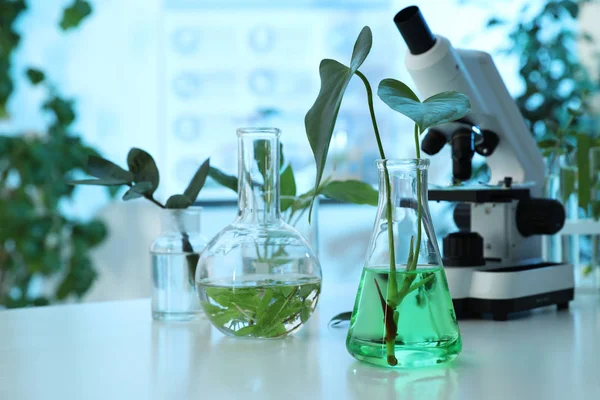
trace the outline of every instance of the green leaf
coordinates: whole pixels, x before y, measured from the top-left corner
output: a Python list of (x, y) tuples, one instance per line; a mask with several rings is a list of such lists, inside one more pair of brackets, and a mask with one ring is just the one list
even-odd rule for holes
[(553, 154), (560, 155), (562, 155), (566, 153), (566, 150), (562, 148), (544, 148), (546, 149), (541, 149), (541, 152), (543, 157), (547, 157)]
[[(293, 313), (283, 312), (291, 299), (295, 294), (298, 289), (296, 286), (288, 296), (284, 296), (281, 291), (285, 288), (277, 288), (280, 296), (272, 303), (271, 303), (263, 313), (258, 315), (257, 327), (259, 327), (260, 331), (259, 335), (268, 335), (270, 331), (277, 327), (279, 321), (279, 317), (282, 316), (289, 317)], [(298, 310), (294, 312), (301, 311)]]
[(564, 0), (559, 3), (570, 15), (573, 19), (577, 18), (579, 14), (579, 6), (575, 1), (569, 0)]
[[(592, 186), (597, 187), (600, 182), (600, 147), (596, 146), (593, 145), (588, 151), (590, 163), (590, 182)], [(597, 197), (597, 193), (594, 197), (595, 198)]]
[(582, 134), (577, 134), (577, 168), (579, 172), (578, 175), (578, 186), (577, 190), (578, 194), (578, 203), (580, 207), (587, 211), (588, 206), (591, 199), (591, 185), (589, 152), (592, 145), (593, 139), (589, 136)]
[(132, 148), (129, 152), (127, 158), (129, 169), (133, 175), (133, 181), (137, 183), (142, 182), (150, 182), (152, 185), (149, 195), (155, 192), (159, 184), (159, 173), (155, 162), (151, 155), (143, 150), (136, 148)]
[(210, 302), (200, 301), (201, 304), (206, 314), (211, 315), (215, 315), (220, 313), (226, 309), (218, 306), (211, 304)]
[(332, 199), (346, 203), (361, 204), (366, 204), (374, 206), (378, 206), (378, 191), (376, 190), (370, 185), (364, 182), (356, 180), (347, 180), (343, 181), (334, 181), (330, 182), (321, 189), (320, 193)]
[(192, 205), (192, 201), (186, 196), (184, 195), (179, 194), (175, 195), (172, 195), (167, 201), (165, 205), (166, 209), (185, 209)]
[(554, 135), (546, 135), (537, 142), (538, 148), (542, 149), (546, 149), (553, 148), (557, 147), (559, 143), (558, 139), (555, 137), (551, 137)]
[(312, 201), (313, 203), (315, 197), (321, 194), (321, 190), (328, 185), (331, 181), (331, 177), (327, 177), (321, 184), (318, 191), (314, 189), (316, 188), (313, 188), (305, 193), (304, 193), (299, 196), (297, 196), (294, 202), (291, 207), (293, 214), (297, 211), (305, 209), (312, 206)]
[(305, 209), (311, 206), (312, 202), (314, 201), (313, 199), (315, 195), (315, 191), (314, 188), (309, 191), (297, 197), (291, 206), (292, 212), (294, 212)]
[(271, 141), (269, 140), (260, 139), (254, 141), (254, 157), (258, 167), (259, 172), (263, 178), (263, 183), (268, 181), (267, 173), (271, 168), (273, 161), (271, 158), (272, 153), (271, 148)]
[(50, 304), (50, 300), (44, 297), (38, 297), (33, 300), (33, 305), (37, 307), (38, 306), (46, 306)]
[(591, 202), (591, 212), (593, 219), (597, 221), (600, 220), (600, 201), (596, 200)]
[(209, 175), (214, 181), (223, 186), (232, 190), (237, 193), (238, 187), (238, 178), (235, 176), (227, 174), (214, 167), (209, 167)]
[(86, 245), (93, 247), (98, 245), (106, 238), (108, 233), (106, 226), (102, 221), (98, 220), (93, 220), (89, 222), (84, 224), (77, 224), (73, 226), (72, 234), (81, 240), (85, 241)]
[(129, 183), (129, 181), (122, 180), (111, 178), (105, 178), (101, 179), (90, 179), (76, 180), (68, 181), (67, 184), (74, 185), (86, 185), (107, 186), (117, 186), (124, 185)]
[(305, 303), (309, 303), (310, 305), (304, 306), (302, 307), (301, 314), (301, 322), (304, 323), (307, 321), (312, 313), (313, 309), (312, 306), (312, 301), (308, 300), (306, 300)]
[(190, 254), (186, 255), (186, 262), (188, 266), (188, 279), (191, 286), (194, 287), (195, 285), (195, 279), (197, 266), (199, 259), (200, 255), (197, 253), (192, 253), (194, 254)]
[(256, 328), (256, 325), (251, 325), (253, 326), (247, 326), (242, 328), (237, 331), (236, 331), (233, 333), (237, 336), (243, 337), (244, 336), (251, 336)]
[(184, 192), (184, 195), (193, 202), (195, 201), (200, 191), (204, 185), (209, 172), (210, 166), (210, 159), (206, 159), (202, 165), (199, 168), (190, 182), (187, 188)]
[[(409, 253), (407, 261), (407, 268), (406, 268), (408, 271), (413, 270), (417, 267), (412, 263), (415, 259), (414, 248), (414, 241), (415, 237), (411, 236), (409, 247)], [(409, 279), (409, 276), (405, 278)]]
[(327, 160), (327, 156), (335, 124), (345, 91), (351, 78), (365, 60), (370, 51), (372, 44), (372, 34), (369, 27), (363, 27), (355, 43), (349, 68), (334, 60), (328, 59), (322, 60), (319, 68), (321, 83), (320, 91), (315, 102), (305, 116), (305, 127), (307, 135), (315, 160), (317, 169), (315, 187), (319, 187)]
[(427, 289), (431, 289), (432, 285), (433, 286), (435, 275), (432, 273), (428, 274), (424, 274), (422, 275), (422, 279), (417, 283), (411, 286), (407, 293), (409, 293), (415, 290), (419, 289), (423, 286)]
[(140, 182), (136, 184), (125, 193), (122, 198), (125, 201), (142, 197), (147, 194), (151, 194), (152, 186), (151, 182)]
[(34, 85), (36, 85), (40, 83), (45, 79), (45, 75), (44, 74), (41, 70), (33, 68), (28, 68), (26, 71), (27, 78), (28, 78), (30, 82)]
[(267, 288), (257, 308), (257, 315), (262, 315), (265, 311), (269, 305), (274, 296), (273, 289), (269, 288)]
[(63, 280), (60, 284), (58, 288), (56, 293), (56, 297), (58, 300), (62, 300), (66, 299), (69, 295), (71, 293), (75, 290), (76, 283), (74, 278), (72, 274), (68, 274)]
[(82, 0), (74, 0), (72, 4), (68, 7), (64, 9), (63, 15), (61, 20), (59, 24), (62, 30), (66, 30), (74, 28), (78, 26), (85, 18), (91, 14), (92, 9), (88, 1)]
[(581, 35), (582, 39), (587, 42), (591, 44), (592, 44), (595, 42), (594, 38), (591, 34), (587, 32), (583, 32)]
[(72, 124), (75, 119), (75, 113), (73, 107), (73, 101), (63, 99), (59, 97), (55, 96), (49, 100), (44, 103), (43, 108), (45, 110), (50, 110), (54, 115), (58, 124), (62, 126), (57, 127), (59, 130), (54, 132), (54, 134), (61, 133), (60, 128), (64, 128)]
[(421, 133), (430, 127), (457, 120), (467, 115), (470, 111), (470, 102), (467, 96), (461, 93), (453, 91), (439, 93), (419, 103), (418, 98), (410, 88), (402, 82), (392, 79), (385, 79), (380, 82), (378, 90), (378, 95), (384, 103), (394, 110), (410, 118), (420, 127)]
[(505, 20), (494, 17), (488, 20), (486, 24), (486, 27), (491, 27), (501, 25), (505, 25), (506, 23), (506, 21)]
[(117, 165), (101, 157), (95, 156), (89, 156), (87, 163), (86, 172), (91, 176), (102, 179), (112, 179), (129, 183), (133, 182), (133, 176), (130, 172), (125, 170)]
[(419, 98), (409, 86), (400, 81), (393, 79), (385, 79), (380, 82), (378, 89), (378, 96), (385, 102), (389, 105), (383, 98), (383, 95), (387, 96), (391, 96), (393, 98), (397, 97), (401, 100), (405, 99), (407, 100), (411, 100), (410, 105), (416, 103), (420, 104), (421, 102)]
[(280, 142), (279, 147), (279, 168), (280, 170), (283, 168), (285, 161), (285, 159), (283, 151), (283, 144), (284, 143)]
[(563, 203), (567, 202), (572, 194), (576, 192), (577, 169), (573, 167), (561, 167), (560, 172), (560, 179), (561, 199)]
[(296, 185), (294, 174), (292, 168), (290, 163), (280, 176), (280, 207), (282, 212), (286, 211), (290, 207), (291, 207), (295, 200), (294, 198), (297, 190)]
[(579, 117), (583, 115), (584, 113), (585, 112), (581, 109), (576, 109), (571, 107), (567, 107), (567, 113), (572, 116), (575, 117)]

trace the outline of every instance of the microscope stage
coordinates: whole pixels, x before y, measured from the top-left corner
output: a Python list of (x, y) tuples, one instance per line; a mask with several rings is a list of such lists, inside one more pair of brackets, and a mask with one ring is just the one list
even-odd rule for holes
[(491, 314), (495, 320), (506, 320), (510, 314), (525, 311), (544, 306), (557, 305), (558, 309), (567, 308), (574, 295), (573, 268), (568, 264), (546, 263), (535, 264), (506, 267), (445, 267), (450, 290), (458, 318), (469, 317)]
[(493, 186), (488, 186), (472, 188), (464, 186), (430, 189), (428, 189), (428, 196), (430, 201), (444, 201), (468, 203), (506, 203), (515, 200), (530, 199), (530, 188), (505, 188)]

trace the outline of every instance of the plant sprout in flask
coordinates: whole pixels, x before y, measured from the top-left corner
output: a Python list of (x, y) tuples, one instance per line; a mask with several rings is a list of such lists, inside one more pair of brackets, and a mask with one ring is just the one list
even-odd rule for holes
[(347, 338), (347, 349), (357, 359), (383, 366), (394, 367), (420, 367), (449, 361), (457, 356), (461, 348), (461, 340), (427, 205), (427, 161), (420, 158), (419, 135), (430, 127), (460, 119), (470, 111), (470, 103), (465, 95), (455, 92), (444, 92), (421, 101), (409, 87), (397, 80), (386, 79), (379, 83), (378, 96), (391, 108), (414, 120), (414, 141), (418, 158), (406, 160), (391, 160), (386, 157), (375, 115), (371, 85), (366, 77), (359, 69), (369, 54), (372, 43), (371, 28), (365, 27), (357, 38), (349, 66), (330, 59), (322, 60), (320, 67), (321, 89), (315, 102), (305, 117), (306, 132), (317, 164), (316, 187), (322, 178), (335, 125), (346, 88), (354, 75), (358, 76), (365, 86), (369, 110), (375, 138), (381, 159), (377, 163), (379, 175), (379, 207), (374, 230), (370, 242)]

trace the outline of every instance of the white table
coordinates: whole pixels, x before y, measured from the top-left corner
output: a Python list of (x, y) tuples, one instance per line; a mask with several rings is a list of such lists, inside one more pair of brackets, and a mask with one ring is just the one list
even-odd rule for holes
[(464, 345), (463, 352), (455, 362), (446, 367), (407, 371), (376, 368), (354, 360), (345, 350), (345, 331), (327, 328), (330, 317), (351, 307), (354, 288), (325, 288), (319, 310), (301, 332), (285, 340), (261, 341), (227, 338), (211, 328), (206, 321), (191, 323), (160, 323), (151, 321), (149, 300), (60, 306), (0, 312), (0, 400), (141, 399), (360, 399), (379, 400), (388, 399), (503, 400), (536, 399), (600, 399), (600, 297), (593, 295), (579, 295), (569, 311), (559, 312), (549, 307), (527, 317), (506, 322), (482, 321), (465, 321), (460, 323)]

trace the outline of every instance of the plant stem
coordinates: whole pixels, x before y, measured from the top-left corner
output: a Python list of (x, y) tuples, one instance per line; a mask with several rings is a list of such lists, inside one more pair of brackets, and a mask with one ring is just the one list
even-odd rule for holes
[[(188, 280), (192, 286), (195, 282), (195, 273), (199, 255), (195, 254), (192, 246), (189, 240), (189, 236), (187, 232), (185, 232), (182, 221), (178, 219), (177, 224), (179, 225), (179, 229), (182, 236), (181, 243), (182, 241), (182, 249), (185, 253), (189, 253), (186, 256), (186, 261), (188, 265), (188, 274), (189, 272)], [(144, 197), (145, 198), (162, 209), (167, 209), (164, 205), (155, 199), (152, 194), (145, 194)], [(130, 183), (128, 186), (132, 186)]]
[(165, 206), (156, 200), (154, 199), (152, 195), (145, 195), (144, 197), (162, 209), (165, 209)]
[(375, 115), (374, 109), (373, 98), (372, 90), (369, 82), (364, 74), (357, 70), (355, 73), (362, 80), (364, 84), (366, 89), (370, 114), (373, 125), (375, 135), (380, 155), (382, 159), (386, 159), (384, 152)]
[(383, 165), (385, 178), (386, 196), (387, 208), (386, 206), (388, 225), (388, 237), (390, 257), (390, 277), (388, 280), (388, 297), (391, 296), (395, 297), (395, 293), (397, 293), (397, 289), (395, 257), (395, 249), (393, 233), (393, 215), (391, 193), (391, 186), (385, 153), (382, 144), (378, 127), (374, 110), (373, 95), (371, 87), (365, 75), (358, 71), (356, 71), (356, 75), (362, 80), (366, 88), (369, 110), (380, 155), (383, 161)]
[[(396, 275), (396, 270), (395, 247), (393, 231), (393, 217), (391, 187), (389, 173), (387, 167), (387, 162), (381, 140), (374, 109), (372, 89), (365, 75), (357, 70), (356, 74), (363, 82), (366, 89), (369, 109), (376, 140), (380, 155), (383, 161), (384, 177), (386, 193), (386, 210), (388, 226), (388, 243), (390, 256), (387, 297), (387, 307), (384, 307), (384, 314), (386, 334), (385, 338), (386, 344), (387, 363), (393, 366), (397, 364), (397, 360), (395, 356), (394, 345), (397, 332), (397, 323), (393, 318), (394, 309), (398, 304), (397, 296), (398, 290), (398, 285)], [(376, 281), (377, 289), (380, 290)]]
[[(417, 165), (416, 175), (417, 181), (417, 187), (416, 191), (417, 197), (417, 237), (415, 249), (413, 259), (411, 265), (407, 265), (407, 270), (415, 270), (418, 264), (418, 261), (420, 249), (422, 232), (422, 210), (421, 187), (421, 175), (419, 165)], [(415, 123), (414, 130), (414, 137), (416, 150), (417, 160), (421, 159), (420, 158), (419, 135), (419, 126)]]
[(384, 298), (376, 278), (373, 279), (379, 296), (384, 315), (385, 335), (387, 361), (389, 365), (394, 366), (398, 363), (397, 359), (395, 356), (394, 345), (397, 334), (397, 322), (394, 317), (395, 311)]

